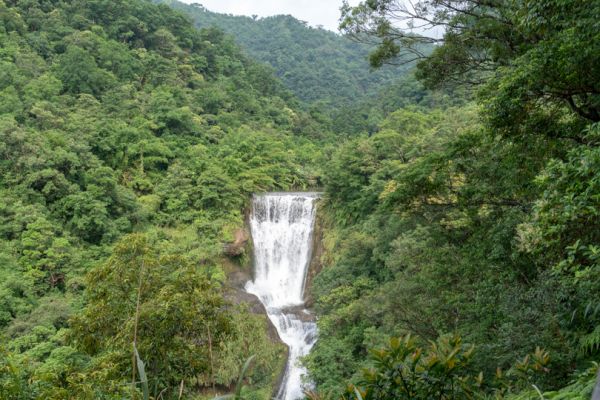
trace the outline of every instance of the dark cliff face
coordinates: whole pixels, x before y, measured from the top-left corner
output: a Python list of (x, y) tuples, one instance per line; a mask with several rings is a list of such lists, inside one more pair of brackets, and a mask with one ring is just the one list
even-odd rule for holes
[(305, 283), (305, 307), (311, 309), (315, 301), (312, 294), (312, 284), (315, 278), (321, 271), (323, 267), (323, 263), (322, 260), (324, 252), (323, 236), (325, 224), (323, 213), (319, 211), (320, 206), (323, 200), (319, 200), (317, 204), (317, 209), (315, 222), (312, 239), (312, 251), (310, 264), (309, 266)]
[[(235, 241), (224, 246), (222, 262), (223, 267), (227, 275), (227, 285), (228, 289), (226, 297), (232, 304), (246, 304), (252, 313), (264, 315), (267, 322), (268, 330), (268, 335), (272, 342), (284, 345), (283, 344), (274, 326), (267, 316), (265, 307), (255, 295), (246, 292), (244, 287), (247, 282), (253, 279), (253, 245), (249, 227), (249, 211), (245, 211), (245, 226), (237, 230), (235, 235)], [(228, 251), (230, 246), (235, 246), (235, 252)], [(242, 237), (244, 240), (237, 240)]]

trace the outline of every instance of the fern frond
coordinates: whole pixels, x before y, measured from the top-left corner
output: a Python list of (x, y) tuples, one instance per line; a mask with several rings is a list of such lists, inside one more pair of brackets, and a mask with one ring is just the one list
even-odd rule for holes
[(600, 324), (590, 333), (585, 335), (580, 338), (580, 350), (585, 354), (592, 354), (600, 350)]

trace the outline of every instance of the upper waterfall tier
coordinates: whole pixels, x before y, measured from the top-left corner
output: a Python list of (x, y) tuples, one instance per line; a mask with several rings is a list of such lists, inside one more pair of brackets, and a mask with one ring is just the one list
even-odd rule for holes
[(304, 287), (307, 270), (311, 254), (311, 236), (315, 218), (315, 210), (314, 203), (319, 194), (313, 193), (273, 193), (264, 195), (257, 195), (254, 199), (251, 220), (251, 226), (255, 255), (255, 270), (254, 280), (247, 289), (258, 295), (267, 307), (281, 308), (303, 304)]

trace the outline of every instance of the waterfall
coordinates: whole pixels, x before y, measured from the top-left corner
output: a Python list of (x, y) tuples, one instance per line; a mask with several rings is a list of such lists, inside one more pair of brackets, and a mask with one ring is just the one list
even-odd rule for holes
[(262, 195), (255, 195), (250, 223), (255, 255), (254, 259), (255, 263), (254, 280), (246, 283), (246, 291), (257, 296), (266, 308), (268, 316), (275, 326), (282, 341), (288, 345), (289, 355), (284, 378), (277, 394), (276, 400), (295, 400), (303, 397), (303, 386), (302, 377), (307, 371), (297, 363), (299, 358), (307, 354), (316, 341), (316, 324), (313, 317), (304, 307), (304, 288), (312, 247), (312, 234), (315, 218), (315, 201), (319, 196), (315, 193), (270, 193)]

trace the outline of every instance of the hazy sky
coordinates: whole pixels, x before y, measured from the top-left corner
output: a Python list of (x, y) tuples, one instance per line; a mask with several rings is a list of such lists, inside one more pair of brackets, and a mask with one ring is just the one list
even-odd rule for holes
[[(342, 0), (181, 0), (187, 3), (199, 3), (205, 6), (208, 10), (223, 13), (228, 13), (238, 15), (257, 15), (261, 17), (283, 14), (290, 14), (300, 20), (306, 21), (312, 26), (322, 25), (326, 29), (337, 31), (338, 22), (340, 14), (339, 9), (342, 4)], [(359, 3), (359, 0), (351, 0), (350, 4), (354, 5)]]

